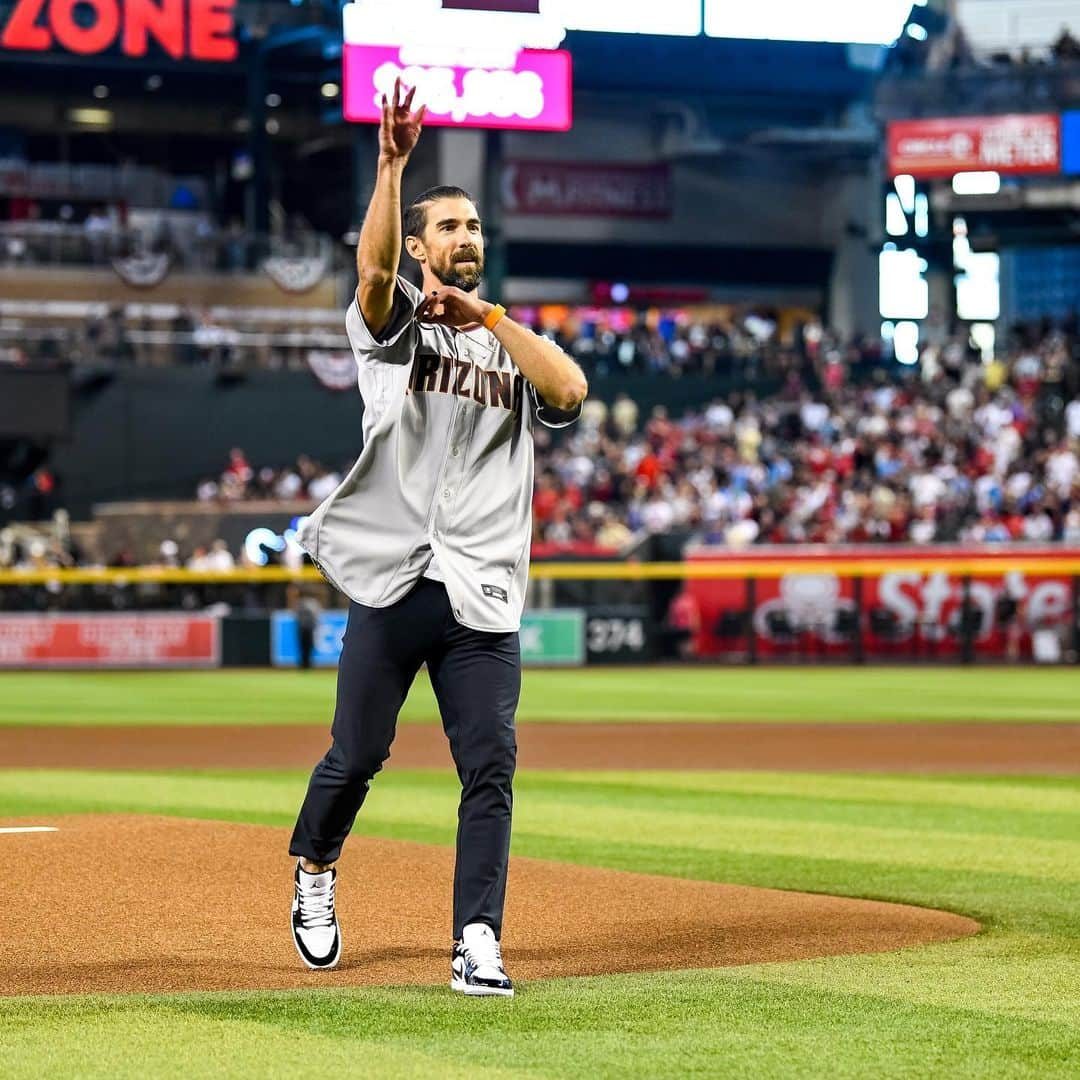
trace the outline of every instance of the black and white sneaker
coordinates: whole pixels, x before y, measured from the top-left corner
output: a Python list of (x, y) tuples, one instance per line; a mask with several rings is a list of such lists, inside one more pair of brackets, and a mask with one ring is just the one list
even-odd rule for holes
[(301, 958), (308, 967), (315, 970), (331, 969), (337, 965), (341, 952), (341, 937), (335, 911), (336, 868), (317, 874), (308, 873), (302, 869), (298, 859), (295, 871), (295, 885), (292, 909), (292, 930), (294, 943)]
[(475, 923), (464, 927), (461, 941), (454, 944), (452, 952), (452, 972), (451, 989), (470, 996), (499, 996), (512, 997), (514, 993), (513, 985), (503, 966), (500, 947), (492, 929), (485, 924)]

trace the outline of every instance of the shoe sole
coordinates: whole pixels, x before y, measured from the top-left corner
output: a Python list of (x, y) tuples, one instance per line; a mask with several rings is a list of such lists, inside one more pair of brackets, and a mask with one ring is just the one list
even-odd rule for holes
[(290, 931), (292, 939), (298, 955), (304, 964), (309, 970), (318, 971), (331, 970), (336, 967), (340, 960), (342, 948), (342, 939), (340, 928), (338, 928), (337, 939), (337, 949), (332, 960), (325, 963), (318, 964), (314, 964), (310, 962), (300, 949), (300, 945), (293, 930), (290, 917)]
[(452, 979), (449, 986), (453, 991), (461, 993), (467, 996), (497, 996), (510, 998), (514, 997), (514, 988), (507, 990), (485, 987), (472, 986), (460, 980)]

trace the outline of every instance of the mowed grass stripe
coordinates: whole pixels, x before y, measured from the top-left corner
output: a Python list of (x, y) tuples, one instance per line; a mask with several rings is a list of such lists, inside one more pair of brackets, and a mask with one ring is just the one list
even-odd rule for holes
[[(728, 722), (1077, 722), (1080, 718), (1080, 668), (1031, 669), (879, 668), (820, 668), (772, 669), (670, 667), (636, 669), (527, 670), (518, 717), (523, 722), (673, 721)], [(334, 672), (239, 670), (205, 672), (13, 672), (0, 674), (0, 725), (83, 725), (328, 724), (333, 712)], [(401, 712), (402, 723), (437, 723), (438, 710), (425, 672), (420, 674)]]
[[(519, 777), (515, 832), (613, 845), (631, 839), (636, 846), (676, 847), (683, 851), (749, 851), (772, 856), (802, 856), (809, 850), (848, 861), (881, 862), (885, 852), (891, 865), (1008, 873), (1017, 870), (1050, 880), (1080, 882), (1080, 830), (1067, 831), (1071, 819), (1054, 816), (1048, 837), (1030, 817), (1027, 830), (1018, 836), (1013, 828), (995, 830), (990, 814), (977, 832), (958, 830), (936, 808), (926, 785), (913, 784), (922, 797), (909, 803), (903, 816), (896, 802), (873, 823), (867, 817), (874, 811), (859, 803), (830, 801), (824, 792), (819, 800), (729, 794), (713, 803), (698, 798), (689, 806), (679, 798), (679, 774), (665, 774), (666, 785), (642, 773), (643, 787), (607, 789), (580, 778), (568, 780), (547, 773)], [(268, 776), (240, 773), (225, 780), (193, 774), (84, 773), (64, 770), (25, 770), (6, 772), (0, 811), (16, 816), (20, 807), (56, 805), (93, 811), (115, 808), (143, 812), (198, 813), (202, 816), (256, 814), (261, 821), (279, 814), (288, 823), (302, 800), (306, 777), (301, 773)], [(438, 772), (400, 771), (378, 777), (361, 822), (449, 828), (455, 817), (457, 789), (452, 776)], [(829, 777), (816, 778), (827, 789)]]
[(875, 804), (885, 807), (917, 801), (941, 807), (993, 811), (1073, 814), (1080, 814), (1080, 783), (1075, 777), (941, 775), (829, 773), (825, 774), (757, 771), (747, 772), (716, 770), (690, 771), (586, 771), (560, 770), (545, 777), (546, 784), (579, 790), (585, 784), (600, 792), (608, 788), (623, 788), (637, 792), (660, 789), (681, 794), (798, 797), (813, 801), (856, 802), (864, 806)]
[[(426, 1080), (435, 1075), (453, 1080), (475, 1080), (477, 1070), (466, 1061), (455, 1063), (405, 1045), (386, 1045), (356, 1039), (346, 1027), (319, 1033), (317, 1045), (298, 1030), (274, 1021), (273, 1001), (265, 1003), (262, 1016), (243, 1018), (227, 1015), (226, 1009), (200, 1011), (118, 1002), (98, 1005), (78, 1004), (59, 1009), (41, 1005), (42, 999), (34, 999), (33, 1017), (27, 1017), (17, 1003), (0, 1003), (0, 1044), (4, 1049), (3, 1074), (6, 1080), (52, 1076), (106, 1077), (115, 1080), (143, 1080), (147, 1077), (193, 1080), (206, 1076), (277, 1077), (311, 1075), (316, 1061), (319, 1076), (355, 1076), (359, 1060), (368, 1068), (377, 1063), (377, 1075)], [(495, 1068), (483, 1072), (497, 1080), (511, 1080), (515, 1073)]]
[[(1071, 1025), (975, 1008), (914, 1003), (864, 989), (846, 993), (776, 983), (750, 974), (689, 972), (552, 982), (528, 987), (512, 1002), (469, 1002), (430, 988), (320, 993), (173, 997), (157, 1002), (102, 1003), (69, 1017), (58, 1003), (0, 1005), (18, 1076), (32, 1076), (32, 1033), (12, 1022), (33, 1008), (34, 1025), (66, 1040), (54, 1051), (77, 1057), (81, 1076), (136, 1075), (124, 1064), (128, 1056), (151, 1075), (178, 1076), (230, 1075), (283, 1076), (309, 1072), (316, 1053), (320, 1070), (339, 1066), (346, 1039), (356, 1056), (342, 1075), (414, 1076), (417, 1070), (446, 1062), (437, 1075), (460, 1076), (463, 1062), (477, 1075), (550, 1077), (727, 1075), (734, 1073), (777, 1077), (948, 1076), (1068, 1076), (1075, 1032)], [(163, 1049), (181, 1040), (184, 1051), (170, 1060)]]

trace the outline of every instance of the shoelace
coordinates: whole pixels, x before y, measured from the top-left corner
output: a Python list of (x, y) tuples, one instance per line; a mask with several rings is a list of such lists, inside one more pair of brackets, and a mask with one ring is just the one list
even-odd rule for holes
[(332, 881), (326, 891), (313, 891), (298, 887), (299, 912), (301, 922), (305, 929), (311, 929), (320, 926), (328, 927), (333, 925), (334, 917), (334, 893), (337, 881)]
[(472, 946), (463, 945), (463, 950), (470, 963), (476, 968), (487, 967), (493, 967), (499, 970), (503, 967), (499, 941), (493, 937), (485, 935)]

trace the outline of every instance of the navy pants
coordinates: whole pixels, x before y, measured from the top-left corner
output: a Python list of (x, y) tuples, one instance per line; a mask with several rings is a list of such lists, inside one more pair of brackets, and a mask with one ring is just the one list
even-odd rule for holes
[(373, 608), (351, 603), (339, 666), (331, 748), (315, 768), (291, 839), (290, 854), (319, 863), (336, 862), (373, 778), (390, 755), (398, 713), (421, 665), (426, 663), (461, 784), (453, 900), (453, 934), (460, 939), (463, 925), (482, 921), (501, 934), (511, 827), (512, 783), (516, 761), (515, 715), (520, 691), (520, 653), (517, 633), (488, 633), (465, 628), (454, 620), (444, 585), (422, 578), (407, 596), (387, 608)]

